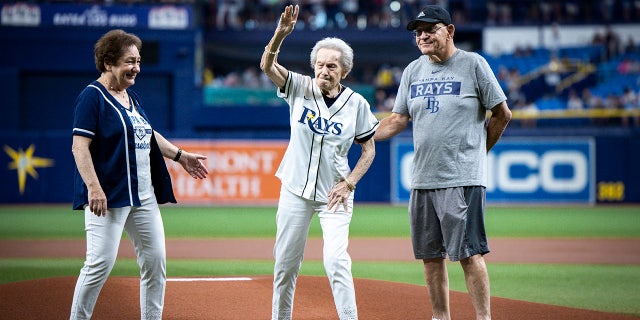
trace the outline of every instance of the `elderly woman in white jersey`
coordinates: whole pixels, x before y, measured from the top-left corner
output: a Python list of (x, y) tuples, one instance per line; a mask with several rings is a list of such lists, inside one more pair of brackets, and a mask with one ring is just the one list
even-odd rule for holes
[(171, 143), (153, 129), (136, 93), (128, 88), (134, 84), (140, 69), (142, 41), (136, 36), (121, 30), (111, 30), (104, 35), (95, 43), (94, 56), (96, 67), (101, 73), (100, 77), (87, 86), (78, 96), (75, 106), (72, 150), (75, 162), (73, 210), (84, 210), (87, 244), (86, 259), (77, 281), (73, 298), (70, 319), (90, 319), (100, 291), (115, 263), (121, 237), (124, 229), (132, 241), (141, 271), (140, 292), (141, 319), (162, 319), (166, 278), (166, 256), (164, 231), (158, 203), (176, 202), (173, 192), (171, 181), (163, 156), (178, 162), (195, 179), (205, 178), (208, 171), (201, 161), (207, 157), (184, 151)]
[[(311, 66), (314, 71), (314, 78), (289, 71), (276, 61), (284, 38), (293, 31), (298, 15), (299, 7), (286, 6), (273, 36), (265, 48), (261, 61), (261, 68), (278, 88), (277, 94), (288, 102), (290, 109), (291, 138), (286, 153), (276, 174), (282, 183), (276, 220), (277, 230), (274, 252), (275, 261), (272, 309), (272, 319), (291, 319), (296, 279), (300, 268), (311, 219), (314, 214), (318, 214), (323, 232), (324, 246), (324, 265), (331, 287), (339, 319), (358, 319), (351, 267), (351, 260), (347, 252), (349, 226), (353, 210), (353, 192), (358, 182), (370, 166), (375, 155), (375, 146), (372, 138), (379, 123), (370, 110), (370, 105), (363, 97), (340, 83), (351, 70), (353, 63), (353, 50), (343, 41), (336, 38), (326, 38), (316, 43), (311, 53)], [(354, 141), (361, 145), (362, 153), (352, 172), (349, 167), (347, 154)]]

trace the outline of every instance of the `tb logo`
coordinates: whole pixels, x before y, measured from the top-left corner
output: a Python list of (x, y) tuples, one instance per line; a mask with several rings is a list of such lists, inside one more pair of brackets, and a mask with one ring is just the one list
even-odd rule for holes
[(431, 96), (425, 96), (424, 98), (426, 101), (426, 105), (425, 109), (428, 110), (430, 110), (430, 113), (435, 113), (439, 111), (439, 102), (435, 97)]

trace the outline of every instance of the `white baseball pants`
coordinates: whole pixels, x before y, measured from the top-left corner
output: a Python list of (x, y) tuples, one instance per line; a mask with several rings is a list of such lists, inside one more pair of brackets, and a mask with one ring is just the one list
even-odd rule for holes
[(314, 213), (318, 215), (323, 233), (323, 257), (324, 267), (329, 280), (338, 314), (341, 320), (353, 320), (358, 319), (353, 279), (351, 271), (351, 259), (347, 251), (348, 243), (349, 227), (353, 210), (353, 194), (351, 194), (346, 211), (341, 205), (335, 213), (327, 210), (326, 203), (317, 202), (305, 199), (294, 194), (282, 186), (276, 218), (277, 229), (274, 253), (275, 258), (272, 309), (272, 320), (286, 320), (291, 319), (292, 315), (295, 287), (298, 274), (302, 263), (304, 251), (311, 221)]
[(141, 319), (161, 319), (163, 310), (166, 281), (166, 254), (164, 229), (161, 215), (155, 196), (142, 202), (142, 207), (128, 207), (108, 209), (106, 216), (99, 217), (90, 212), (88, 206), (85, 209), (85, 224), (87, 245), (86, 260), (80, 272), (75, 288), (72, 305), (70, 319), (90, 319), (92, 315), (98, 296), (115, 263), (122, 234), (124, 228), (132, 242), (136, 253), (141, 276), (140, 285), (140, 297)]

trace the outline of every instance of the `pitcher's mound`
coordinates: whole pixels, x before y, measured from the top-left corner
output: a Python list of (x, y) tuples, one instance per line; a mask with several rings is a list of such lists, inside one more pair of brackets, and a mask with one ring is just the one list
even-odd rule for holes
[[(272, 277), (268, 276), (252, 277), (206, 278), (170, 278), (167, 284), (163, 319), (197, 320), (221, 319), (237, 320), (270, 319), (271, 309)], [(3, 319), (68, 319), (76, 277), (62, 277), (11, 283), (0, 285), (0, 313)], [(359, 318), (365, 320), (397, 320), (430, 319), (430, 307), (425, 286), (374, 280), (355, 279)], [(518, 301), (492, 297), (492, 319), (519, 320), (571, 319), (580, 320), (624, 320), (637, 318), (614, 314)], [(139, 319), (139, 279), (131, 277), (110, 277), (103, 288), (95, 308), (93, 319)], [(302, 276), (298, 279), (294, 308), (294, 320), (338, 319), (336, 313), (328, 282), (326, 277)], [(451, 292), (452, 318), (457, 319), (475, 319), (468, 294)]]

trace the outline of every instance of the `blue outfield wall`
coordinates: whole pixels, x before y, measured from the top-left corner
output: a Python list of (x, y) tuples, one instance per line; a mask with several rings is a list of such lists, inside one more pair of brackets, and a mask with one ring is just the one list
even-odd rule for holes
[[(288, 138), (288, 108), (276, 105), (228, 106), (226, 97), (207, 95), (200, 82), (205, 58), (218, 62), (218, 66), (258, 66), (261, 53), (273, 32), (205, 32), (196, 25), (191, 8), (179, 5), (104, 6), (94, 5), (60, 5), (30, 3), (2, 3), (3, 17), (0, 27), (0, 95), (4, 98), (0, 108), (0, 204), (43, 203), (70, 203), (72, 198), (73, 162), (71, 151), (73, 104), (78, 93), (90, 82), (99, 76), (93, 61), (93, 44), (105, 31), (117, 27), (135, 33), (143, 40), (142, 70), (133, 89), (139, 93), (155, 128), (168, 138), (198, 140), (242, 139), (255, 141)], [(509, 128), (490, 156), (489, 202), (568, 203), (640, 203), (640, 131), (631, 130), (618, 134), (605, 134), (591, 127), (588, 133), (574, 135), (568, 139), (557, 139), (567, 135), (573, 125), (552, 128), (538, 128), (529, 132), (514, 134)], [(407, 180), (410, 176), (410, 155), (412, 148), (409, 132), (404, 132), (400, 137), (376, 143), (377, 154), (370, 170), (359, 183), (355, 192), (356, 202), (405, 203), (408, 198)], [(358, 65), (375, 65), (383, 61), (403, 66), (418, 55), (406, 32), (372, 30), (341, 34), (361, 53), (376, 53), (370, 55), (358, 54)], [(293, 34), (281, 59), (303, 70), (307, 67), (308, 51), (312, 43), (329, 34), (307, 31)], [(478, 49), (479, 29), (456, 32), (459, 43)], [(361, 148), (354, 144), (349, 155), (351, 166), (355, 165)], [(25, 8), (37, 14), (21, 15)], [(5, 7), (15, 7), (5, 15)], [(43, 17), (32, 21), (28, 17)]]
[(0, 190), (4, 193), (0, 197), (0, 203), (6, 204), (49, 203), (70, 203), (72, 199), (73, 173), (73, 159), (71, 151), (71, 131), (32, 132), (0, 132), (0, 143), (3, 149), (0, 162)]
[[(546, 137), (505, 137), (492, 151), (489, 158), (489, 174), (488, 203), (566, 203), (583, 204), (606, 203), (640, 203), (640, 170), (637, 165), (640, 161), (640, 140), (635, 137), (582, 137), (568, 138)], [(0, 132), (0, 143), (4, 149), (0, 159), (0, 204), (37, 203), (67, 203), (71, 201), (73, 173), (73, 162), (70, 131), (52, 131), (44, 133), (16, 132)], [(410, 136), (376, 142), (377, 154), (371, 168), (359, 183), (355, 192), (356, 201), (403, 204), (409, 200), (407, 183), (410, 179), (410, 156), (412, 149)], [(360, 153), (360, 147), (354, 144), (349, 155), (351, 165), (355, 165)]]
[[(0, 41), (3, 45), (0, 55), (0, 94), (5, 98), (0, 106), (2, 127), (0, 131), (33, 131), (66, 129), (71, 127), (73, 118), (73, 104), (78, 94), (91, 82), (101, 76), (94, 63), (93, 47), (98, 38), (111, 28), (17, 28), (0, 26)], [(137, 34), (143, 40), (141, 72), (137, 78), (137, 83), (131, 89), (139, 93), (157, 128), (164, 130), (191, 131), (192, 111), (202, 105), (202, 94), (200, 88), (200, 68), (197, 63), (199, 34), (195, 31), (173, 30), (154, 30), (125, 28), (125, 31)]]

